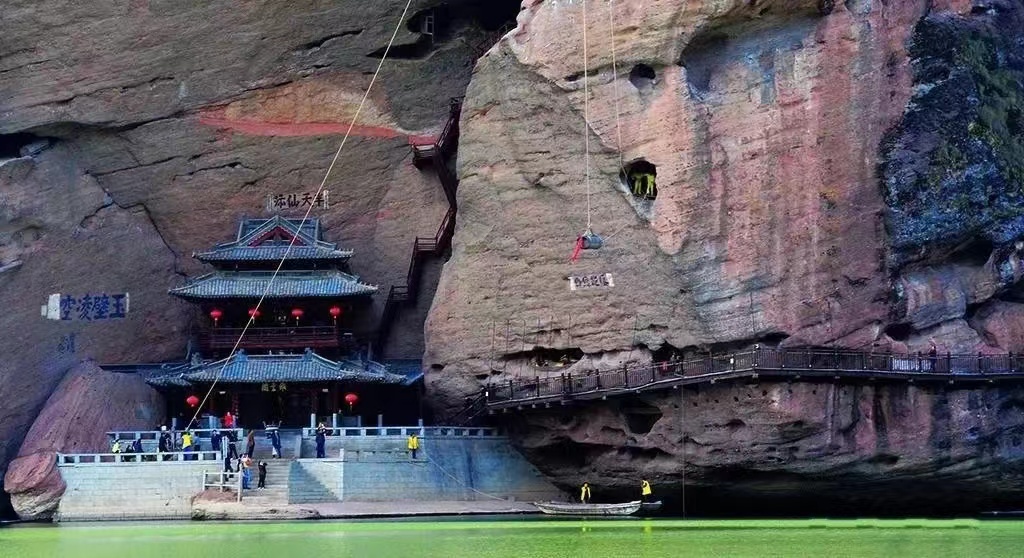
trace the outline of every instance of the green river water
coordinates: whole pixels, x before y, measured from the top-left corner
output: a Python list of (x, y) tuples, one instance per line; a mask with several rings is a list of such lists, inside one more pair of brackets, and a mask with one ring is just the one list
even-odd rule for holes
[(483, 558), (500, 557), (531, 558), (551, 557), (570, 558), (626, 557), (631, 558), (692, 557), (875, 557), (898, 558), (923, 557), (1024, 557), (1024, 522), (956, 520), (952, 521), (902, 520), (788, 521), (570, 520), (517, 519), (489, 521), (463, 520), (446, 521), (338, 522), (329, 521), (225, 523), (221, 522), (35, 525), (0, 528), (0, 558), (60, 557), (65, 558), (157, 557), (208, 558), (302, 558), (393, 557)]

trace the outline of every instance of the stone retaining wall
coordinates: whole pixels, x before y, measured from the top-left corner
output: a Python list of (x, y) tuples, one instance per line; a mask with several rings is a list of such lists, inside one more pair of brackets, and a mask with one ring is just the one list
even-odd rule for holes
[(220, 471), (221, 465), (217, 461), (197, 462), (115, 463), (98, 465), (80, 464), (59, 465), (59, 471), (67, 486), (55, 517), (55, 521), (74, 521), (128, 519), (189, 519), (191, 512), (192, 498), (202, 490), (202, 473), (206, 471)]

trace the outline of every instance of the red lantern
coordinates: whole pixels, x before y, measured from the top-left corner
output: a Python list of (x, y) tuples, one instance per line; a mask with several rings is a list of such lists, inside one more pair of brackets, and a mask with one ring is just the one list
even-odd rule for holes
[(210, 317), (214, 320), (216, 326), (219, 320), (222, 317), (223, 313), (220, 309), (213, 308), (209, 313)]
[(291, 315), (295, 318), (297, 323), (298, 323), (299, 319), (303, 316), (304, 312), (301, 308), (295, 308), (291, 310)]
[(251, 308), (248, 310), (248, 314), (251, 318), (255, 319), (258, 318), (261, 314), (261, 313), (258, 309), (254, 307), (255, 308)]
[(349, 406), (351, 410), (354, 405), (358, 402), (358, 396), (354, 393), (349, 393), (344, 396), (345, 401)]
[(186, 403), (191, 407), (196, 407), (199, 403), (200, 401), (198, 397), (194, 395), (190, 395), (186, 400)]
[(333, 306), (328, 310), (333, 319), (335, 324), (335, 326), (337, 322), (337, 318), (342, 314), (342, 309), (338, 306)]

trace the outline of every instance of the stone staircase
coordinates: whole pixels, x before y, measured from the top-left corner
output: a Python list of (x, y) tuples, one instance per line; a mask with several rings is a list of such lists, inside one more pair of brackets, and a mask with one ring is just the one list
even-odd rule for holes
[(254, 504), (264, 506), (284, 505), (288, 503), (290, 472), (294, 461), (289, 459), (271, 459), (259, 458), (254, 460), (255, 463), (262, 459), (267, 462), (267, 473), (266, 488), (262, 490), (255, 489), (258, 483), (258, 470), (254, 463), (253, 471), (251, 489), (243, 491), (243, 504)]
[(295, 462), (290, 471), (288, 502), (294, 504), (337, 502), (341, 500), (341, 462), (321, 462), (304, 460)]
[[(242, 501), (253, 505), (266, 506), (285, 505), (289, 503), (289, 496), (291, 476), (301, 443), (301, 432), (297, 430), (280, 430), (282, 454), (281, 458), (273, 458), (271, 441), (261, 433), (256, 436), (256, 448), (253, 458), (252, 481), (250, 490), (244, 491)], [(267, 465), (267, 473), (266, 488), (262, 490), (257, 490), (258, 480), (258, 468), (256, 464), (260, 461), (265, 461)], [(240, 446), (244, 449), (244, 441)]]

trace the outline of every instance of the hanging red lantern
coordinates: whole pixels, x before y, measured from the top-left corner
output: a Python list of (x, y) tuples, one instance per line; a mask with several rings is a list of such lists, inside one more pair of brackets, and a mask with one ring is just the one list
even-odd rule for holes
[(219, 321), (219, 319), (223, 316), (223, 312), (219, 309), (213, 308), (209, 313), (210, 317), (214, 320), (215, 327)]
[(255, 308), (251, 308), (248, 310), (248, 314), (252, 319), (258, 318), (261, 314), (261, 313), (258, 309), (254, 307)]
[(304, 315), (304, 311), (300, 308), (295, 308), (291, 310), (291, 315), (295, 318), (297, 323), (298, 323), (299, 319)]
[(337, 319), (342, 313), (342, 309), (338, 306), (332, 306), (329, 310), (329, 312), (334, 321), (335, 325), (337, 325)]
[(345, 402), (350, 406), (350, 411), (354, 405), (358, 402), (358, 396), (354, 393), (347, 393), (344, 397)]
[(190, 395), (186, 400), (186, 403), (191, 407), (196, 407), (199, 403), (200, 401), (198, 397), (194, 395)]

